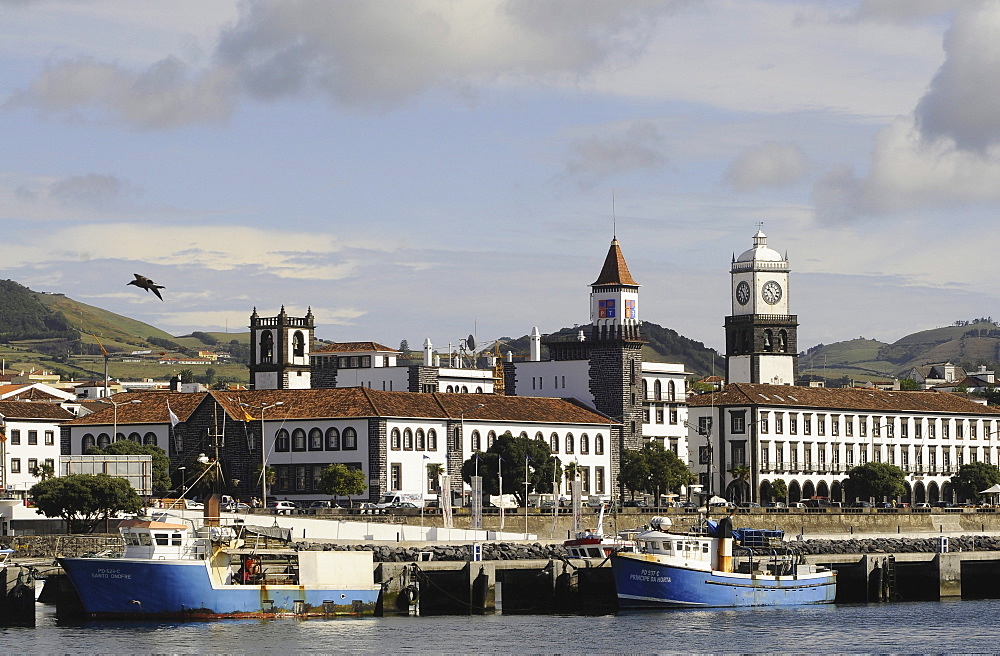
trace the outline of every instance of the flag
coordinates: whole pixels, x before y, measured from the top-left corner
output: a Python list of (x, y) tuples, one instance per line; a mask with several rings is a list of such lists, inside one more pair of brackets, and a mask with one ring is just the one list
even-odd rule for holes
[(428, 455), (424, 454), (423, 457), (424, 460), (427, 460), (431, 458)]
[(172, 428), (176, 426), (179, 422), (178, 416), (174, 413), (170, 407), (169, 400), (167, 400), (167, 407), (169, 416), (169, 420)]
[(244, 416), (243, 420), (248, 423), (254, 421), (253, 417), (249, 414), (246, 408), (241, 408)]

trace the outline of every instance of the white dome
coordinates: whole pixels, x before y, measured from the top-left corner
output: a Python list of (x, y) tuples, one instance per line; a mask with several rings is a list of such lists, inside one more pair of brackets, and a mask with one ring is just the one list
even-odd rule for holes
[(761, 229), (754, 235), (754, 247), (745, 251), (737, 258), (736, 262), (750, 262), (754, 261), (779, 262), (783, 262), (784, 258), (780, 253), (766, 246), (766, 236)]

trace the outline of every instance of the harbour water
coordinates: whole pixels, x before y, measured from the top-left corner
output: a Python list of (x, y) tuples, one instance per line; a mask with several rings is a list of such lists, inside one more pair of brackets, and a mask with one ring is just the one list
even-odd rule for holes
[(0, 653), (248, 653), (518, 653), (759, 653), (763, 652), (826, 653), (984, 653), (997, 651), (996, 625), (1000, 619), (1000, 600), (980, 600), (726, 610), (695, 610), (631, 612), (597, 616), (565, 615), (496, 615), (477, 617), (444, 617), (319, 620), (241, 620), (185, 623), (149, 622), (62, 622), (55, 619), (54, 608), (39, 606), (37, 628), (0, 628)]

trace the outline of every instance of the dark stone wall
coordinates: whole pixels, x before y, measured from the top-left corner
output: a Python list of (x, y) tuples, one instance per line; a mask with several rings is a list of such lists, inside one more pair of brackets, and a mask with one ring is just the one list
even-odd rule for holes
[(387, 430), (385, 418), (370, 418), (368, 429), (369, 451), (368, 456), (369, 480), (378, 480), (378, 486), (369, 486), (369, 499), (373, 502), (377, 502), (382, 493), (388, 490), (388, 454)]
[(409, 367), (409, 392), (422, 392), (425, 386), (433, 386), (433, 391), (437, 391), (439, 376), (439, 368), (432, 366), (414, 365)]
[(332, 389), (337, 387), (338, 365), (338, 360), (336, 356), (321, 356), (311, 355), (310, 360), (311, 380), (310, 387), (314, 389)]
[(638, 449), (642, 443), (642, 399), (641, 390), (642, 340), (604, 340), (591, 343), (590, 372), (590, 390), (594, 397), (596, 409), (623, 425), (619, 428), (613, 428), (608, 446), (611, 450), (611, 467), (609, 487), (616, 484), (623, 449)]
[(516, 364), (512, 362), (503, 362), (503, 368), (504, 384), (505, 388), (504, 393), (505, 396), (517, 396), (517, 389)]
[(446, 430), (447, 435), (445, 448), (447, 449), (446, 461), (447, 471), (451, 476), (451, 480), (452, 490), (460, 493), (463, 489), (462, 474), (462, 466), (464, 462), (461, 448), (456, 448), (458, 437), (461, 431), (461, 421), (449, 421)]

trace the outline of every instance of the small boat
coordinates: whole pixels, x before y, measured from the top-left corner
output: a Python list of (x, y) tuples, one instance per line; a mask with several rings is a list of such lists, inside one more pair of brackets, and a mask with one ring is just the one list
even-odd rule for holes
[(697, 529), (683, 532), (671, 530), (669, 518), (653, 518), (653, 529), (636, 535), (637, 553), (613, 553), (611, 560), (619, 604), (624, 608), (783, 606), (833, 603), (836, 591), (836, 572), (822, 567), (800, 563), (800, 557), (787, 548), (783, 532), (746, 528), (733, 530), (729, 517), (717, 522), (706, 521)]
[(62, 558), (57, 559), (78, 593), (86, 614), (96, 618), (164, 618), (201, 619), (243, 617), (373, 615), (381, 587), (373, 583), (373, 560), (371, 551), (301, 551), (291, 548), (290, 531), (279, 527), (253, 527), (236, 523), (227, 527), (218, 520), (196, 527), (194, 521), (161, 516), (150, 519), (127, 520), (119, 527), (125, 546), (121, 556)]
[(633, 538), (637, 531), (624, 531), (615, 536), (606, 535), (603, 530), (603, 525), (605, 505), (601, 505), (597, 529), (589, 529), (578, 532), (573, 538), (564, 541), (563, 545), (567, 552), (567, 557), (572, 559), (603, 560), (608, 558), (613, 553), (623, 551), (632, 552), (636, 551), (636, 544)]

